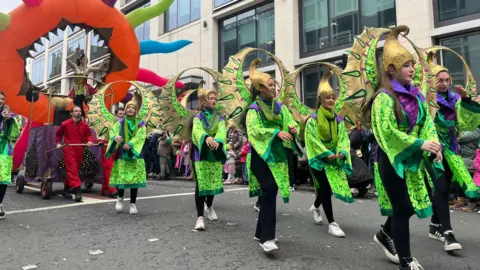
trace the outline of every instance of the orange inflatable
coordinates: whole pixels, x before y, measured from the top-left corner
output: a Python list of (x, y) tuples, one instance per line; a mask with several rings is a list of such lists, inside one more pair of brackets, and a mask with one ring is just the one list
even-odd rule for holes
[[(75, 25), (85, 29), (92, 30), (107, 42), (110, 52), (110, 65), (106, 78), (106, 83), (117, 81), (127, 81), (136, 80), (139, 68), (140, 54), (140, 46), (134, 31), (132, 20), (113, 7), (116, 1), (112, 0), (23, 0), (24, 3), (15, 9), (9, 14), (0, 14), (0, 89), (6, 93), (6, 100), (13, 112), (28, 117), (30, 113), (30, 104), (26, 99), (25, 95), (32, 86), (25, 72), (25, 60), (33, 49), (34, 43), (39, 41), (41, 37), (48, 37), (48, 33), (58, 28), (64, 29), (69, 25)], [(40, 123), (47, 123), (49, 97), (41, 94), (39, 100), (34, 104), (33, 121)], [(124, 97), (131, 85), (127, 83), (118, 83), (114, 85), (115, 93), (113, 103), (118, 102)]]

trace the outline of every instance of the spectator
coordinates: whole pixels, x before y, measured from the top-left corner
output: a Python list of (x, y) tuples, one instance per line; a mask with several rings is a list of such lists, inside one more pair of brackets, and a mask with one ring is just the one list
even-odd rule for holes
[(233, 148), (233, 143), (230, 143), (227, 147), (228, 152), (227, 153), (226, 161), (226, 165), (228, 176), (227, 181), (226, 179), (225, 184), (233, 184), (235, 180), (235, 175), (236, 171), (235, 164), (235, 159), (237, 156)]
[[(474, 165), (475, 173), (474, 171), (474, 176), (473, 178), (476, 185), (479, 189), (480, 191), (480, 149), (477, 149), (476, 151), (476, 155), (473, 163)], [(480, 210), (478, 213), (480, 214)]]
[(159, 132), (158, 144), (157, 155), (159, 162), (160, 172), (155, 179), (160, 180), (166, 180), (170, 174), (170, 170), (169, 166), (172, 149), (171, 139), (169, 138), (165, 132), (161, 132), (160, 134)]
[(249, 149), (249, 144), (248, 140), (246, 136), (244, 136), (243, 139), (243, 143), (240, 154), (240, 159), (242, 166), (242, 176), (243, 184), (248, 185), (248, 179), (247, 164), (246, 162), (247, 156)]

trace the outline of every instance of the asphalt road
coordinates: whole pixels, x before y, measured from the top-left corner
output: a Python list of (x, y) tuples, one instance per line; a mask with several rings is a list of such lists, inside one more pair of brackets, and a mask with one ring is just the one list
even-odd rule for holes
[[(376, 200), (358, 200), (350, 206), (335, 200), (334, 207), (336, 220), (348, 236), (342, 240), (328, 235), (328, 225), (315, 225), (308, 209), (314, 198), (312, 192), (302, 191), (294, 192), (288, 205), (278, 201), (277, 228), (280, 251), (274, 255), (265, 255), (253, 238), (257, 215), (253, 210), (254, 199), (249, 199), (245, 186), (227, 186), (225, 193), (215, 198), (214, 206), (219, 218), (218, 222), (206, 221), (206, 232), (192, 232), (196, 220), (193, 194), (194, 186), (192, 182), (180, 181), (157, 182), (149, 180), (147, 188), (139, 191), (138, 215), (131, 216), (127, 213), (117, 214), (114, 209), (114, 201), (97, 196), (99, 186), (95, 186), (93, 191), (85, 195), (85, 202), (77, 204), (56, 195), (51, 200), (42, 200), (36, 191), (26, 190), (24, 194), (16, 194), (13, 188), (9, 188), (3, 207), (9, 214), (7, 219), (0, 222), (0, 269), (20, 269), (28, 265), (35, 265), (40, 269), (249, 269), (398, 269), (385, 259), (380, 249), (373, 241), (373, 236), (385, 220), (380, 215)], [(428, 239), (428, 220), (411, 219), (411, 242), (413, 254), (426, 269), (480, 269), (480, 236), (479, 231), (480, 215), (473, 213), (453, 212), (452, 219), (457, 238), (463, 244), (464, 250), (455, 256), (448, 255), (443, 249), (443, 243)], [(102, 250), (103, 254), (91, 255), (89, 251)], [(148, 242), (155, 237), (158, 241)], [(58, 192), (62, 187), (57, 185)]]

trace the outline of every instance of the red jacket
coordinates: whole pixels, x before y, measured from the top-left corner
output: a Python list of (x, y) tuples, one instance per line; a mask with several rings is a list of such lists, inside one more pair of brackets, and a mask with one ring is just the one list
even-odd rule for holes
[(248, 142), (243, 144), (242, 149), (240, 154), (241, 162), (244, 163), (246, 162), (246, 158), (249, 150), (249, 144)]
[(92, 139), (92, 134), (90, 129), (88, 125), (85, 121), (81, 120), (77, 123), (74, 122), (72, 118), (63, 122), (62, 123), (56, 133), (56, 142), (57, 144), (61, 143), (63, 137), (65, 144), (80, 144), (89, 142), (93, 142)]

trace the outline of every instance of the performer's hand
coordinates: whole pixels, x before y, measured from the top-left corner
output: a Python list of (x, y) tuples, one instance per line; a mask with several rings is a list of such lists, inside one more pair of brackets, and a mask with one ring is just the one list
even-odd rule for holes
[(131, 149), (130, 145), (128, 144), (124, 144), (122, 148), (125, 150), (127, 150), (127, 151)]
[(214, 141), (214, 145), (212, 149), (213, 150), (217, 150), (220, 144), (218, 142)]
[(437, 162), (442, 163), (443, 159), (443, 156), (440, 150), (436, 155), (436, 159), (435, 157), (434, 162), (437, 163)]
[(281, 131), (276, 135), (283, 141), (285, 141), (289, 142), (293, 140), (293, 136), (289, 133)]
[(334, 154), (327, 156), (327, 159), (330, 161), (334, 160), (337, 156)]
[(91, 142), (87, 142), (87, 147), (92, 147), (93, 145), (93, 143)]
[(297, 130), (295, 126), (289, 126), (288, 129), (289, 129), (289, 133), (292, 135), (296, 135), (297, 134)]
[(115, 138), (115, 142), (120, 143), (122, 143), (124, 141), (122, 137), (118, 136)]
[(6, 121), (10, 119), (11, 119), (11, 115), (8, 111), (4, 111), (3, 110), (2, 115), (4, 119), (4, 121)]
[(467, 93), (465, 89), (462, 85), (455, 85), (455, 89), (458, 94), (463, 98), (467, 97)]
[(57, 146), (57, 150), (58, 149), (62, 147), (62, 144), (58, 143), (60, 144), (57, 144), (56, 148)]
[(345, 159), (345, 155), (343, 153), (339, 153), (337, 156), (337, 160), (338, 159), (342, 160)]
[(429, 140), (425, 140), (421, 147), (421, 150), (435, 154), (436, 154), (441, 151), (441, 147), (440, 143), (433, 141)]
[(212, 137), (208, 136), (206, 139), (207, 146), (211, 149), (214, 150), (215, 146), (215, 142), (216, 143), (214, 139)]

